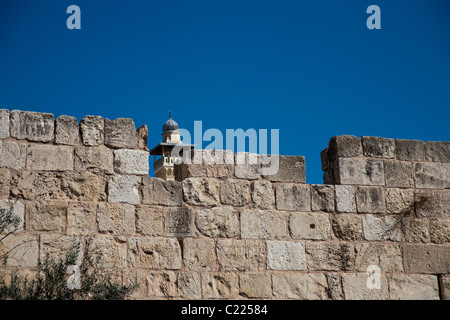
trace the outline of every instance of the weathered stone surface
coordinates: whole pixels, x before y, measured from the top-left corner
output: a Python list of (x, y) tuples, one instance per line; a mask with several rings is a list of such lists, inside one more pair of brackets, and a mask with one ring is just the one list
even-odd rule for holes
[(415, 205), (416, 215), (419, 217), (450, 217), (450, 190), (421, 190), (415, 193)]
[(258, 154), (243, 152), (239, 152), (235, 154), (235, 177), (241, 179), (246, 179), (250, 180), (259, 179), (261, 172), (261, 163)]
[(79, 171), (83, 171), (88, 170), (94, 172), (98, 172), (111, 174), (114, 172), (113, 161), (113, 152), (107, 148), (97, 147), (76, 147), (74, 155), (74, 166), (75, 170)]
[(216, 261), (215, 244), (214, 239), (192, 239), (188, 238), (183, 240), (183, 257), (184, 265), (186, 270), (203, 271), (218, 271), (218, 266)]
[(230, 207), (213, 207), (215, 208), (200, 210), (198, 211), (196, 217), (196, 225), (198, 230), (204, 235), (211, 237), (223, 237), (230, 238), (239, 235), (239, 223), (236, 212)]
[(382, 160), (369, 159), (353, 158), (338, 158), (337, 164), (338, 166), (337, 175), (335, 183), (345, 184), (360, 185), (384, 185), (385, 181), (384, 179), (383, 162)]
[(136, 140), (137, 148), (141, 150), (148, 151), (149, 151), (148, 146), (148, 129), (147, 125), (143, 125), (137, 129), (136, 134)]
[(106, 186), (107, 182), (106, 177), (88, 172), (79, 173), (77, 172), (63, 172), (60, 177), (61, 183), (61, 189), (64, 193), (66, 197), (72, 200), (85, 201), (106, 201)]
[(406, 273), (429, 274), (450, 274), (450, 246), (446, 245), (438, 245), (409, 244), (403, 247), (403, 260), (405, 271)]
[(276, 189), (276, 206), (278, 210), (303, 211), (311, 211), (311, 200), (310, 185), (284, 184), (279, 184)]
[(410, 140), (396, 139), (396, 160), (413, 161), (425, 161), (425, 142), (417, 140)]
[(53, 171), (66, 171), (73, 170), (74, 166), (73, 148), (69, 146), (55, 146), (51, 145), (47, 146), (43, 145), (33, 145), (28, 147), (27, 156), (27, 169), (30, 170)]
[[(286, 156), (278, 155), (278, 170), (276, 174), (270, 175), (263, 175), (263, 178), (267, 179), (274, 182), (286, 182), (301, 183), (305, 183), (306, 179), (305, 164), (305, 158), (302, 156)], [(263, 164), (261, 169), (265, 169), (270, 164)], [(275, 161), (275, 158), (272, 159)]]
[(402, 237), (400, 227), (400, 218), (390, 216), (386, 216), (378, 218), (371, 215), (365, 215), (362, 222), (363, 226), (364, 238), (369, 241), (384, 241), (388, 240), (393, 241), (401, 241)]
[(340, 214), (338, 215), (334, 215), (332, 219), (332, 229), (336, 237), (341, 240), (351, 241), (356, 240), (362, 240), (362, 220), (361, 216), (354, 214)]
[(80, 249), (76, 259), (76, 264), (79, 265), (81, 264), (83, 257), (83, 238), (75, 236), (57, 235), (44, 235), (46, 234), (40, 236), (40, 254), (39, 258), (41, 263), (45, 261), (48, 258), (57, 261), (64, 261), (65, 258), (68, 251), (75, 249), (75, 250)]
[(164, 231), (164, 226), (165, 208), (161, 207), (142, 205), (144, 206), (138, 206), (136, 210), (136, 231), (142, 235), (151, 236), (163, 236), (165, 232)]
[(442, 289), (442, 300), (450, 300), (450, 275), (441, 275), (440, 278), (440, 285)]
[(329, 297), (333, 300), (341, 300), (344, 298), (341, 280), (341, 276), (337, 273), (328, 273), (326, 275), (328, 287), (328, 293)]
[(96, 220), (97, 204), (92, 202), (70, 202), (68, 206), (67, 213), (67, 235), (88, 235), (96, 233)]
[(386, 186), (391, 187), (398, 187), (409, 188), (414, 187), (414, 183), (413, 164), (409, 162), (393, 161), (384, 161), (384, 166), (385, 180)]
[(311, 203), (312, 211), (324, 211), (333, 212), (335, 209), (334, 186), (330, 185), (311, 185)]
[(165, 234), (169, 236), (183, 237), (190, 236), (194, 235), (193, 220), (193, 215), (190, 209), (185, 207), (179, 208), (167, 208), (165, 216)]
[(425, 161), (442, 162), (450, 162), (450, 142), (446, 141), (447, 142), (429, 141), (425, 143)]
[(385, 197), (383, 188), (379, 187), (368, 187), (362, 186), (357, 188), (356, 199), (357, 209), (359, 213), (386, 213)]
[[(234, 177), (234, 153), (229, 150), (198, 150), (194, 149), (191, 153), (188, 153), (183, 156), (183, 162), (179, 165), (175, 165), (176, 179), (180, 181), (189, 178), (194, 177), (217, 178), (230, 178)], [(190, 157), (187, 160), (186, 157)]]
[(424, 218), (406, 217), (401, 219), (401, 228), (403, 233), (403, 237), (404, 241), (411, 242), (421, 242), (425, 243), (430, 242), (430, 236), (429, 227), (430, 223), (428, 219)]
[(322, 213), (304, 212), (306, 213), (292, 213), (289, 218), (289, 228), (290, 234), (293, 239), (318, 240), (325, 240), (329, 238), (331, 228), (329, 218), (327, 213)]
[(129, 204), (109, 203), (99, 203), (98, 208), (97, 214), (97, 218), (98, 228), (100, 233), (108, 233), (114, 235), (133, 235), (135, 232), (135, 210), (134, 206)]
[(133, 119), (123, 118), (118, 118), (113, 121), (106, 119), (104, 121), (104, 135), (105, 145), (112, 148), (125, 148), (132, 149), (136, 148), (137, 143), (135, 125)]
[(185, 202), (191, 205), (209, 206), (218, 205), (219, 203), (219, 180), (211, 178), (188, 178), (182, 181), (182, 186), (183, 194)]
[(116, 172), (124, 174), (143, 175), (148, 175), (149, 167), (149, 154), (147, 151), (137, 150), (122, 149), (114, 151), (114, 168)]
[(11, 173), (8, 169), (0, 168), (0, 199), (4, 198), (8, 198), (10, 194)]
[(237, 275), (233, 273), (202, 273), (202, 290), (204, 299), (227, 299), (234, 298), (238, 295), (239, 291), (239, 280)]
[(182, 186), (180, 182), (176, 181), (166, 181), (161, 179), (145, 176), (143, 177), (142, 194), (142, 203), (145, 204), (159, 205), (172, 206), (181, 206), (182, 202)]
[[(39, 245), (37, 237), (25, 234), (13, 234), (3, 239), (0, 243), (0, 256), (7, 254), (6, 267), (20, 267), (24, 268), (33, 267), (37, 267), (38, 263), (38, 251)], [(4, 262), (2, 257), (2, 264)]]
[(266, 252), (264, 243), (262, 241), (254, 240), (231, 240), (228, 239), (224, 240), (218, 240), (216, 247), (217, 257), (220, 268), (224, 271), (261, 271), (265, 269), (266, 257)]
[(287, 241), (267, 241), (267, 269), (276, 270), (306, 270), (305, 248), (303, 243), (299, 242)]
[(337, 243), (310, 242), (306, 244), (306, 263), (309, 270), (345, 271), (353, 269), (353, 262), (351, 253), (352, 249), (350, 244)]
[(266, 209), (273, 209), (275, 204), (275, 200), (274, 191), (271, 183), (267, 181), (253, 181), (250, 188), (251, 190), (251, 197), (254, 204), (257, 208)]
[(324, 274), (303, 274), (297, 273), (283, 274), (274, 273), (272, 276), (274, 296), (279, 299), (290, 299), (313, 300), (323, 300), (328, 298), (327, 293), (328, 287), (327, 280)]
[(335, 185), (336, 209), (339, 212), (356, 212), (356, 207), (355, 192), (353, 186), (341, 185)]
[(251, 273), (242, 273), (239, 278), (240, 282), (240, 295), (247, 298), (270, 298), (272, 294), (272, 289), (270, 275), (263, 273), (258, 273), (255, 272)]
[(286, 213), (273, 210), (269, 211), (265, 211), (257, 209), (246, 209), (240, 214), (241, 226), (241, 238), (258, 239), (284, 239), (287, 235), (287, 220)]
[(198, 299), (202, 298), (201, 285), (201, 278), (199, 273), (191, 272), (186, 272), (180, 271), (178, 274), (178, 279), (177, 283), (178, 287), (178, 293), (182, 299)]
[(9, 121), (10, 115), (9, 110), (5, 109), (0, 109), (0, 139), (6, 138), (10, 136), (10, 119)]
[(182, 264), (181, 261), (181, 251), (180, 246), (177, 240), (172, 238), (129, 238), (128, 243), (128, 261), (130, 266), (133, 267), (155, 269), (167, 269), (171, 270), (176, 269), (180, 269)]
[(430, 226), (429, 230), (431, 242), (436, 243), (449, 243), (450, 241), (450, 220), (448, 219), (434, 219), (430, 221)]
[(25, 139), (29, 141), (44, 142), (51, 142), (54, 138), (54, 118), (53, 114), (14, 110), (10, 112), (10, 129), (11, 137), (18, 139)]
[(248, 181), (246, 181), (235, 179), (225, 179), (220, 182), (220, 195), (221, 203), (223, 204), (235, 206), (243, 206), (249, 203), (250, 199), (250, 191), (249, 189), (250, 185)]
[(395, 140), (386, 138), (366, 136), (361, 137), (363, 149), (363, 154), (367, 157), (378, 158), (393, 159), (395, 155)]
[(415, 168), (415, 174), (416, 188), (425, 188), (446, 189), (450, 189), (450, 163), (416, 163)]
[(56, 120), (55, 137), (55, 144), (71, 145), (75, 145), (79, 144), (80, 140), (80, 132), (77, 119), (74, 117), (64, 115), (60, 115)]
[(361, 139), (355, 136), (347, 135), (342, 135), (340, 136), (336, 136), (331, 138), (329, 142), (328, 151), (328, 156), (330, 159), (334, 159), (337, 157), (341, 157), (348, 158), (360, 156), (362, 152)]
[(407, 215), (414, 213), (414, 193), (412, 189), (387, 188), (385, 192), (386, 204), (386, 208), (388, 213), (398, 213)]
[(162, 272), (154, 271), (149, 271), (146, 276), (147, 292), (147, 297), (175, 297), (178, 291), (177, 288), (177, 278), (176, 274), (172, 271), (160, 271)]
[(18, 170), (25, 168), (26, 162), (26, 158), (27, 148), (25, 144), (13, 142), (14, 141), (0, 141), (0, 168), (8, 168)]
[[(6, 213), (7, 212), (12, 209), (15, 217), (19, 218), (19, 222), (17, 226), (15, 227), (12, 225), (8, 225), (4, 226), (2, 222), (1, 226), (0, 229), (0, 234), (5, 233), (5, 234), (14, 232), (19, 233), (17, 232), (22, 232), (24, 227), (24, 218), (25, 208), (23, 203), (19, 201), (5, 200), (0, 200), (0, 209), (4, 209)], [(2, 236), (0, 236), (1, 240)], [(4, 220), (1, 221), (3, 222)]]
[(58, 199), (63, 197), (60, 187), (60, 181), (56, 173), (50, 172), (38, 172), (22, 171), (12, 176), (10, 192), (12, 196), (29, 200), (33, 200), (38, 199), (45, 200)]
[(27, 203), (26, 208), (26, 228), (30, 230), (40, 231), (66, 232), (67, 208), (68, 204), (64, 201), (35, 201), (37, 202)]
[(393, 244), (377, 243), (359, 243), (354, 245), (355, 261), (355, 271), (366, 272), (369, 265), (375, 265), (379, 267), (382, 273), (386, 272), (391, 273), (403, 273), (403, 265), (401, 248), (400, 244), (392, 243)]
[(433, 275), (414, 275), (394, 274), (389, 282), (390, 294), (389, 298), (392, 300), (439, 300), (439, 294), (438, 281), (437, 276)]
[(389, 298), (388, 287), (388, 283), (385, 275), (380, 273), (380, 289), (373, 288), (373, 286), (371, 290), (367, 284), (368, 280), (368, 273), (351, 273), (349, 274), (343, 274), (342, 276), (343, 288), (346, 300), (385, 300)]
[(98, 146), (104, 143), (104, 119), (100, 116), (86, 116), (80, 121), (80, 125), (81, 135), (82, 141), (85, 146)]
[(321, 167), (322, 171), (327, 171), (330, 165), (330, 162), (328, 156), (328, 147), (325, 148), (325, 149), (321, 151), (320, 155), (321, 161)]
[[(110, 236), (95, 236), (88, 239), (91, 251), (94, 257), (99, 257), (102, 267), (107, 268), (122, 268), (127, 266), (127, 243), (118, 238)], [(135, 256), (130, 256), (130, 260), (133, 257)], [(132, 239), (129, 240), (132, 242)]]
[[(108, 202), (115, 203), (121, 203), (119, 202), (134, 204), (140, 204), (139, 190), (139, 186), (141, 181), (141, 177), (121, 175), (111, 177), (108, 183)], [(143, 202), (144, 204), (148, 204), (150, 202)]]

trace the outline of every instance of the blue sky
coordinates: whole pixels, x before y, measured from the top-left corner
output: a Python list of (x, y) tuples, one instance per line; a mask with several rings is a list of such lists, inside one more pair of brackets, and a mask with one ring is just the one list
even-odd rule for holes
[[(159, 143), (162, 125), (168, 116), (168, 109), (173, 110), (173, 118), (184, 128), (192, 131), (194, 121), (203, 120), (203, 128), (231, 129), (280, 129), (280, 154), (306, 156), (307, 183), (323, 183), (320, 165), (320, 151), (326, 147), (330, 137), (343, 134), (429, 140), (450, 140), (450, 2), (441, 0), (414, 1), (380, 0), (311, 1), (259, 0), (120, 1), (48, 0), (34, 1), (0, 0), (0, 108), (28, 110), (75, 116), (79, 121), (85, 115), (100, 115), (106, 118), (129, 117), (139, 126), (146, 123), (149, 128), (149, 148)], [(75, 4), (81, 8), (81, 30), (70, 30), (66, 28), (67, 6)], [(366, 8), (373, 3), (381, 7), (381, 30), (368, 30)]]

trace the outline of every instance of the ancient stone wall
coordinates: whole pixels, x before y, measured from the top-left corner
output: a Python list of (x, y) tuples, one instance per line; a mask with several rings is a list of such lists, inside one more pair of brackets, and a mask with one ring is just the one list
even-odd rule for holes
[[(140, 286), (131, 298), (138, 299), (450, 299), (450, 143), (347, 136), (333, 137), (321, 156), (325, 185), (305, 184), (305, 162), (302, 156), (279, 156), (279, 172), (273, 175), (262, 174), (265, 163), (257, 155), (222, 153), (223, 157), (257, 156), (259, 160), (254, 164), (184, 164), (176, 166), (177, 182), (148, 177), (149, 168), (146, 126), (136, 129), (132, 120), (120, 118), (113, 121), (96, 116), (87, 116), (79, 122), (73, 117), (62, 116), (55, 120), (52, 114), (0, 110), (0, 205), (5, 208), (14, 203), (14, 210), (22, 219), (21, 228), (0, 244), (0, 253), (14, 248), (2, 272), (8, 274), (17, 269), (24, 275), (33, 275), (39, 262), (48, 255), (59, 257), (74, 241), (91, 242), (94, 253), (102, 255), (104, 267), (113, 270), (116, 277), (127, 284), (137, 279)], [(209, 151), (193, 151), (195, 157), (211, 158)]]

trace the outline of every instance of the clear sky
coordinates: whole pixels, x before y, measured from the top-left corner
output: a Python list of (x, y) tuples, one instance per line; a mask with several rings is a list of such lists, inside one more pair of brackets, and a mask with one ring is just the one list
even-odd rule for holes
[[(149, 148), (160, 142), (162, 126), (170, 108), (179, 126), (192, 131), (194, 121), (203, 120), (203, 131), (209, 128), (226, 129), (280, 129), (280, 154), (306, 156), (307, 183), (323, 183), (320, 165), (320, 151), (326, 147), (331, 136), (346, 134), (360, 136), (369, 135), (396, 138), (450, 141), (450, 1), (442, 0), (403, 1), (359, 0), (328, 1), (244, 0), (97, 1), (77, 0), (0, 0), (0, 108), (36, 111), (75, 116), (79, 121), (85, 115), (99, 115), (111, 119), (122, 117), (133, 118), (137, 127), (146, 123), (149, 128)], [(81, 30), (68, 30), (66, 8), (73, 3), (81, 8)], [(381, 8), (381, 30), (368, 30), (366, 8), (373, 3)]]

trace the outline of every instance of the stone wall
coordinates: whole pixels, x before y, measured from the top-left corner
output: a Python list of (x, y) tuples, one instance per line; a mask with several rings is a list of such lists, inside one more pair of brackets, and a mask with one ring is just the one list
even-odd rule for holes
[[(52, 114), (0, 110), (0, 206), (7, 207), (13, 202), (16, 214), (22, 217), (21, 228), (0, 245), (0, 253), (14, 248), (2, 273), (10, 274), (18, 268), (21, 274), (33, 275), (39, 262), (48, 255), (58, 257), (75, 241), (90, 242), (95, 253), (102, 255), (105, 268), (109, 268), (124, 284), (136, 280), (141, 285), (131, 298), (139, 299), (450, 299), (450, 143), (347, 136), (334, 136), (322, 154), (325, 185), (305, 184), (305, 162), (303, 157), (280, 155), (278, 172), (274, 175), (263, 174), (264, 159), (255, 155), (221, 152), (222, 157), (257, 157), (255, 164), (183, 164), (176, 167), (177, 182), (148, 177), (149, 168), (146, 126), (136, 129), (132, 120), (120, 118), (113, 121), (96, 116), (87, 116), (79, 122), (73, 117), (62, 116), (55, 120)], [(380, 289), (373, 288), (373, 278), (372, 270), (379, 270)], [(192, 154), (208, 159), (212, 156), (208, 151), (196, 150)]]

